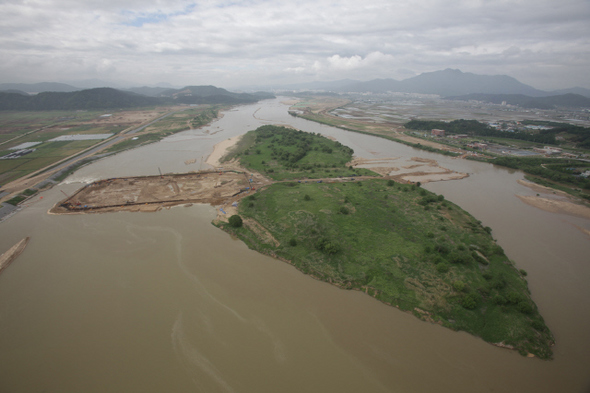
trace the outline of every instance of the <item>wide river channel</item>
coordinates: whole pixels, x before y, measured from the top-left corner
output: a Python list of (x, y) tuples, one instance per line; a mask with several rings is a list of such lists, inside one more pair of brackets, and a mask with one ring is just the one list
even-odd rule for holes
[[(590, 388), (590, 237), (581, 230), (590, 228), (590, 220), (543, 211), (523, 203), (516, 195), (537, 195), (517, 182), (524, 174), (489, 165), (425, 152), (375, 137), (349, 132), (288, 116), (288, 106), (277, 99), (228, 110), (221, 119), (206, 128), (179, 133), (160, 142), (103, 159), (80, 169), (63, 183), (47, 191), (14, 216), (0, 223), (0, 249), (2, 253), (27, 235), (32, 239), (23, 254), (0, 276), (0, 392), (111, 392), (253, 392), (396, 392), (588, 392)], [(306, 276), (288, 264), (254, 252), (210, 223), (217, 211), (210, 205), (178, 207), (153, 213), (115, 213), (62, 216), (46, 214), (55, 203), (84, 184), (100, 178), (140, 175), (198, 170), (215, 144), (265, 124), (283, 124), (333, 137), (354, 149), (360, 157), (419, 157), (437, 160), (441, 166), (471, 175), (461, 180), (428, 183), (424, 186), (459, 205), (494, 230), (492, 234), (519, 268), (526, 269), (532, 296), (556, 338), (554, 361), (522, 357), (516, 352), (496, 347), (470, 335), (424, 322), (407, 313), (385, 305), (360, 292), (342, 290)]]

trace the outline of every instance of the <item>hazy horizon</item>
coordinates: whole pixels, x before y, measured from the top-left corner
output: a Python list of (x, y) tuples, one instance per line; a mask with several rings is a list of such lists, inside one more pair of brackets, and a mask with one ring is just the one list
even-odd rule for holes
[(287, 84), (348, 79), (367, 81), (378, 78), (406, 79), (424, 73), (450, 68), (482, 75), (507, 75), (538, 89), (552, 90), (576, 87), (590, 88), (590, 41), (590, 3), (583, 0), (572, 0), (563, 2), (523, 0), (517, 3), (459, 0), (452, 5), (441, 0), (399, 1), (371, 0), (361, 3), (347, 0), (336, 3), (323, 0), (297, 2), (257, 0), (233, 1), (184, 1), (94, 0), (78, 2), (67, 0), (44, 2), (9, 0), (0, 5), (3, 19), (0, 23), (0, 76), (2, 83), (72, 82), (93, 79), (134, 86), (168, 83), (174, 86), (211, 85), (232, 89), (253, 85)]

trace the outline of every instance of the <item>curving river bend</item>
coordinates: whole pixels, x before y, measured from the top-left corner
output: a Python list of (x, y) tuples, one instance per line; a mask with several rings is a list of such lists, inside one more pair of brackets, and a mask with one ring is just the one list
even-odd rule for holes
[[(418, 150), (378, 138), (348, 132), (288, 116), (287, 106), (278, 99), (236, 108), (207, 128), (183, 132), (158, 143), (110, 157), (82, 168), (61, 185), (46, 192), (18, 214), (0, 224), (0, 249), (4, 251), (25, 236), (32, 236), (28, 248), (0, 277), (0, 392), (522, 392), (589, 392), (590, 386), (590, 238), (579, 229), (590, 229), (590, 220), (542, 211), (523, 203), (515, 195), (536, 195), (533, 191), (516, 183), (523, 174), (471, 161), (455, 159)], [(556, 338), (554, 361), (523, 358), (515, 352), (498, 348), (470, 335), (422, 322), (413, 316), (384, 305), (359, 292), (342, 290), (302, 274), (289, 265), (257, 253), (210, 224), (216, 209), (205, 205), (179, 207), (154, 213), (121, 213), (68, 216), (47, 215), (47, 210), (64, 195), (89, 181), (110, 177), (151, 174), (197, 170), (216, 143), (264, 124), (288, 124), (303, 130), (331, 136), (354, 149), (356, 155), (368, 158), (414, 156), (437, 160), (441, 166), (471, 174), (466, 179), (426, 184), (427, 188), (460, 205), (493, 230), (493, 235), (518, 267), (526, 270), (532, 295)]]

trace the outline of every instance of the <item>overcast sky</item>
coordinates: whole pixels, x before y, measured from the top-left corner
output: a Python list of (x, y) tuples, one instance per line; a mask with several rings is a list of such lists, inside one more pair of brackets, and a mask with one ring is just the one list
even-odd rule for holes
[(184, 1), (180, 0), (0, 0), (0, 82), (72, 81), (93, 78), (120, 81), (130, 85), (153, 85), (164, 81), (179, 86), (208, 84), (229, 88), (255, 84), (304, 82), (318, 80), (393, 78), (400, 80), (422, 73), (450, 68), (486, 75), (507, 74), (539, 89), (555, 89), (577, 86), (590, 88), (590, 0), (580, 0), (227, 0)]

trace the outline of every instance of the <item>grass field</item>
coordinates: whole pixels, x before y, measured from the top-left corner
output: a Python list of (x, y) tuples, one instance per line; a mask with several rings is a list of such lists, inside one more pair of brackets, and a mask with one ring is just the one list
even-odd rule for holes
[[(294, 181), (277, 183), (242, 200), (238, 209), (245, 225), (240, 226), (224, 225), (224, 229), (236, 235), (255, 250), (287, 260), (305, 273), (343, 288), (361, 290), (383, 302), (413, 313), (418, 317), (453, 329), (466, 331), (487, 341), (513, 347), (523, 354), (531, 353), (542, 358), (551, 358), (553, 338), (531, 298), (525, 278), (526, 272), (518, 271), (490, 235), (491, 229), (485, 228), (469, 214), (443, 198), (415, 185), (397, 183), (386, 179), (301, 183)], [(265, 126), (258, 129), (242, 147), (241, 163), (253, 169), (269, 169), (262, 161), (272, 150), (270, 143), (283, 146), (283, 150), (274, 149), (275, 159), (279, 158), (270, 175), (279, 180), (308, 174), (297, 170), (305, 163), (314, 167), (327, 157), (308, 153), (326, 151), (333, 142), (316, 135), (309, 137), (281, 127)], [(333, 174), (345, 169), (333, 148), (327, 164)], [(308, 155), (297, 154), (297, 147), (307, 143)], [(351, 154), (350, 149), (344, 146), (340, 150)]]

